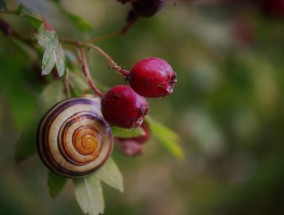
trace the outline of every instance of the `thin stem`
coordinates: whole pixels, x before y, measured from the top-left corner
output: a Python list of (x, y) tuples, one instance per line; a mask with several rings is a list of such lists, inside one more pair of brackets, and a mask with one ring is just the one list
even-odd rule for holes
[(106, 59), (110, 64), (114, 70), (120, 73), (124, 76), (127, 76), (128, 75), (128, 71), (119, 66), (108, 54), (99, 47), (93, 44), (88, 43), (84, 42), (83, 42), (81, 43), (80, 44), (80, 45), (91, 48), (95, 50), (99, 53), (106, 58)]
[(9, 10), (11, 11), (5, 10), (7, 11), (0, 11), (0, 14), (7, 15), (15, 15), (20, 16), (19, 13), (18, 15), (16, 10), (13, 11)]
[(99, 47), (93, 44), (86, 42), (77, 41), (66, 39), (60, 39), (61, 42), (74, 45), (80, 48), (85, 47), (90, 48), (95, 50), (99, 53), (111, 64), (112, 68), (113, 69), (118, 72), (122, 74), (120, 75), (126, 76), (124, 77), (128, 76), (129, 73), (130, 72), (125, 69), (124, 69), (117, 64), (106, 52)]
[(83, 72), (87, 79), (87, 80), (91, 87), (95, 92), (98, 96), (103, 97), (104, 95), (96, 86), (92, 79), (89, 68), (86, 57), (84, 50), (81, 46), (79, 49), (79, 59), (81, 63)]
[(71, 92), (70, 87), (71, 89), (70, 76), (70, 72), (68, 68), (66, 68), (65, 84), (66, 92), (68, 98), (72, 97), (71, 96)]
[[(77, 41), (66, 39), (61, 38), (59, 42), (70, 44), (77, 47), (81, 49), (83, 47), (91, 48), (95, 50), (107, 59), (107, 61), (111, 64), (112, 68), (113, 69), (118, 72), (122, 75), (126, 77), (128, 76), (129, 72), (129, 71), (121, 67), (105, 52), (99, 47), (87, 41)], [(23, 36), (14, 31), (10, 24), (5, 22), (3, 19), (4, 27), (2, 25), (2, 29), (0, 26), (0, 30), (2, 30), (4, 34), (15, 38), (25, 43), (34, 47), (35, 43), (37, 42), (36, 39), (23, 37)], [(103, 37), (92, 40), (88, 40), (90, 41), (101, 40), (125, 33), (125, 31), (121, 31), (119, 32), (115, 32), (111, 34), (107, 35)], [(18, 11), (0, 11), (0, 14), (8, 14), (21, 16), (16, 12)], [(9, 27), (10, 32), (7, 35), (6, 29), (3, 29), (4, 28)]]
[(116, 31), (118, 32), (114, 32), (101, 36), (87, 40), (85, 40), (85, 42), (90, 43), (99, 42), (104, 40), (109, 39), (116, 36), (120, 35), (123, 33), (120, 31)]
[(6, 35), (8, 37), (13, 37), (25, 43), (25, 44), (33, 46), (36, 41), (30, 38), (28, 38), (24, 37), (15, 31), (14, 30), (12, 26), (6, 21), (0, 17), (0, 31), (2, 31), (4, 35)]
[(138, 16), (133, 17), (123, 28), (122, 27), (121, 34), (124, 34), (128, 32), (133, 25), (137, 22), (138, 18)]
[(124, 69), (117, 64), (108, 54), (99, 47), (93, 44), (88, 43), (84, 42), (81, 42), (80, 45), (91, 48), (95, 50), (99, 53), (106, 58), (106, 59), (111, 65), (113, 70), (117, 71), (118, 72), (122, 74), (120, 75), (127, 76), (129, 73), (129, 71), (125, 70), (127, 69)]
[(14, 31), (12, 36), (28, 45), (34, 46), (34, 45), (37, 41), (38, 40), (24, 37), (16, 32), (15, 33)]

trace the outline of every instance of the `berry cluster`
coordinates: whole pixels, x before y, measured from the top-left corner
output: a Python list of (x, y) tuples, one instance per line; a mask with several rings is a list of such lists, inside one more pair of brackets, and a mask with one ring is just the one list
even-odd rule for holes
[(172, 94), (175, 84), (177, 83), (176, 74), (171, 67), (166, 61), (159, 58), (146, 58), (137, 62), (130, 71), (123, 69), (124, 73), (123, 74), (130, 85), (121, 85), (115, 86), (107, 91), (102, 98), (101, 107), (104, 118), (112, 125), (124, 128), (135, 128), (140, 126), (144, 130), (145, 134), (137, 138), (125, 139), (118, 139), (119, 148), (127, 155), (133, 156), (141, 153), (141, 144), (147, 140), (149, 136), (149, 132), (148, 125), (144, 121), (145, 116), (148, 114), (149, 106), (145, 98), (143, 97), (152, 98), (157, 98), (166, 96)]

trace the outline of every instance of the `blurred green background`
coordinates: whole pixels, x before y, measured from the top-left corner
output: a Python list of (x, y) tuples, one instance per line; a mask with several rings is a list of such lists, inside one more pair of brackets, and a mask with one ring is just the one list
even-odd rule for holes
[[(166, 59), (177, 73), (178, 81), (173, 95), (162, 99), (150, 100), (150, 115), (174, 130), (179, 134), (186, 156), (184, 161), (176, 161), (156, 140), (150, 140), (145, 146), (144, 154), (136, 158), (125, 157), (115, 149), (113, 156), (124, 176), (125, 193), (121, 193), (104, 185), (104, 193), (106, 205), (105, 214), (150, 215), (233, 215), (237, 214), (252, 215), (284, 214), (284, 102), (283, 98), (284, 82), (284, 0), (258, 1), (249, 0), (235, 1), (228, 0), (170, 1), (155, 17), (146, 19), (141, 18), (127, 34), (96, 43), (124, 67), (129, 68), (141, 58), (154, 56)], [(0, 171), (0, 214), (43, 214), (83, 214), (75, 200), (71, 180), (55, 201), (49, 197), (46, 182), (46, 169), (41, 163), (37, 155), (20, 164), (16, 165), (13, 158), (14, 146), (23, 128), (27, 126), (34, 113), (38, 96), (48, 81), (36, 74), (35, 64), (40, 61), (15, 40), (7, 37), (0, 33)], [(15, 9), (20, 1), (45, 17), (50, 22), (61, 37), (77, 39), (86, 39), (110, 33), (121, 29), (131, 5), (123, 5), (114, 0), (61, 0), (60, 5), (66, 10), (80, 16), (95, 29), (91, 34), (81, 34), (52, 1), (44, 0), (7, 0), (9, 9)], [(108, 86), (124, 83), (120, 76), (108, 69), (106, 60), (92, 51), (90, 61), (94, 79)], [(31, 34), (32, 28), (28, 21), (22, 18), (2, 15), (20, 33), (27, 36)]]

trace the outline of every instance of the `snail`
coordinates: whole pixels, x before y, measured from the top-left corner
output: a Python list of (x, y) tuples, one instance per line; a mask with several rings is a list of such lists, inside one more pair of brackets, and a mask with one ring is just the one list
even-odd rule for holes
[(38, 127), (37, 136), (37, 147), (39, 155), (44, 164), (53, 172), (62, 176), (73, 178), (79, 178), (90, 174), (99, 169), (107, 160), (111, 154), (113, 146), (113, 139), (111, 129), (106, 121), (103, 119), (100, 108), (100, 99), (95, 97), (86, 96), (84, 97), (80, 97), (70, 98), (60, 102), (52, 107), (45, 115), (42, 119)]

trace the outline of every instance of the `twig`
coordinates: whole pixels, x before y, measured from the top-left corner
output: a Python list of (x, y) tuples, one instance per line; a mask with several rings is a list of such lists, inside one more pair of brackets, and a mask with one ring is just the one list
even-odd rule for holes
[(70, 72), (68, 68), (66, 68), (65, 84), (66, 92), (68, 98), (72, 97), (71, 96), (70, 85), (71, 85), (70, 80)]
[[(84, 47), (90, 48), (95, 50), (107, 59), (107, 61), (111, 64), (112, 68), (113, 69), (118, 72), (122, 75), (126, 77), (128, 76), (129, 72), (129, 71), (121, 67), (105, 52), (99, 47), (89, 42), (93, 41), (92, 42), (105, 39), (108, 38), (124, 33), (124, 31), (119, 31), (121, 32), (115, 32), (100, 38), (96, 38), (92, 40), (86, 41), (76, 41), (62, 38), (58, 40), (63, 43), (70, 44), (79, 48), (80, 50), (83, 46)], [(0, 25), (0, 28), (6, 36), (13, 37), (23, 42), (28, 45), (30, 45), (34, 47), (37, 41), (36, 39), (32, 38), (27, 38), (14, 31), (10, 24), (3, 20), (4, 23), (1, 24), (3, 24), (2, 29)], [(15, 11), (0, 11), (0, 14), (8, 14), (21, 16)]]
[(32, 45), (33, 46), (35, 41), (37, 40), (29, 39), (31, 38), (26, 38), (14, 31), (13, 27), (6, 21), (0, 17), (0, 29), (3, 33), (5, 36), (9, 37), (13, 37), (23, 42), (28, 45)]
[(122, 74), (120, 75), (126, 76), (124, 77), (128, 76), (129, 72), (128, 70), (124, 69), (117, 64), (108, 54), (99, 47), (91, 43), (85, 42), (77, 41), (66, 39), (60, 39), (61, 42), (69, 44), (74, 45), (80, 48), (84, 47), (93, 49), (97, 51), (99, 53), (111, 64), (112, 68), (113, 69), (118, 72)]
[(137, 21), (139, 17), (137, 16), (133, 17), (132, 16), (132, 20), (131, 18), (126, 25), (122, 28), (121, 33), (122, 34), (123, 34), (127, 33), (130, 29)]
[(91, 48), (95, 50), (99, 53), (106, 58), (107, 61), (111, 64), (112, 68), (113, 69), (118, 72), (122, 74), (123, 76), (127, 76), (129, 73), (130, 72), (126, 70), (119, 66), (108, 54), (99, 47), (93, 44), (88, 43), (84, 42), (80, 42), (82, 43), (78, 43), (82, 46)]
[(104, 40), (109, 39), (113, 37), (121, 35), (123, 33), (120, 31), (116, 31), (118, 32), (114, 32), (101, 36), (87, 40), (85, 40), (85, 42), (90, 43), (99, 42)]
[(81, 63), (83, 72), (87, 79), (87, 80), (91, 87), (95, 92), (98, 96), (103, 97), (104, 95), (96, 86), (92, 79), (89, 68), (86, 58), (86, 57), (83, 47), (80, 47), (79, 50), (78, 56)]
[(19, 13), (18, 15), (16, 10), (4, 10), (2, 11), (1, 9), (0, 14), (3, 14), (6, 15), (4, 14), (9, 15), (13, 15), (20, 16)]

